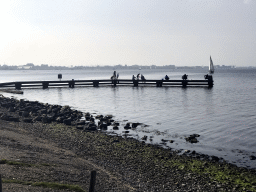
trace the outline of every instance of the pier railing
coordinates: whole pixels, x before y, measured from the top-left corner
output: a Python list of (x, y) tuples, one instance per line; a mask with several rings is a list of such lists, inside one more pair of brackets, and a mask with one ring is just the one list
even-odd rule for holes
[(212, 79), (202, 80), (131, 80), (127, 79), (103, 80), (70, 80), (48, 81), (20, 81), (12, 82), (0, 83), (0, 89), (1, 87), (5, 88), (12, 87), (16, 89), (26, 88), (31, 87), (41, 87), (45, 89), (51, 87), (63, 87), (67, 86), (71, 88), (73, 88), (76, 86), (90, 86), (97, 87), (107, 85), (117, 86), (122, 85), (131, 85), (136, 87), (139, 86), (154, 86), (158, 87), (167, 86), (180, 86), (184, 87), (191, 86), (204, 86), (213, 87), (213, 79), (211, 78)]

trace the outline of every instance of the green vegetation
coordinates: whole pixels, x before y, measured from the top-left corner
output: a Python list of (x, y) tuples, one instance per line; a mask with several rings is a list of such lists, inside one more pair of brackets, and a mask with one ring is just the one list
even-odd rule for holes
[(192, 160), (184, 162), (178, 161), (170, 161), (169, 163), (176, 167), (180, 169), (191, 171), (195, 173), (197, 173), (201, 175), (208, 175), (212, 178), (211, 179), (222, 183), (231, 184), (238, 186), (241, 190), (245, 188), (247, 190), (256, 191), (256, 177), (255, 173), (253, 174), (244, 169), (234, 168), (236, 167), (233, 168), (225, 164), (221, 164), (206, 162), (194, 159), (190, 159)]
[(33, 164), (28, 164), (20, 162), (14, 161), (10, 161), (5, 159), (1, 159), (3, 160), (0, 160), (0, 164), (16, 165), (23, 166), (31, 167), (32, 166), (36, 166)]
[[(0, 160), (0, 164), (1, 164), (16, 165), (28, 167), (37, 166), (37, 167), (41, 165), (42, 166), (51, 166), (50, 164), (44, 163), (36, 165), (37, 164), (29, 164), (21, 162), (14, 161), (10, 161), (5, 159), (1, 159), (3, 160)], [(51, 165), (53, 166), (55, 166), (55, 165)]]
[(80, 186), (76, 185), (62, 184), (50, 182), (28, 182), (19, 180), (11, 179), (2, 179), (2, 182), (5, 183), (15, 183), (25, 185), (38, 186), (46, 188), (59, 189), (57, 190), (66, 189), (72, 190), (76, 192), (85, 192)]

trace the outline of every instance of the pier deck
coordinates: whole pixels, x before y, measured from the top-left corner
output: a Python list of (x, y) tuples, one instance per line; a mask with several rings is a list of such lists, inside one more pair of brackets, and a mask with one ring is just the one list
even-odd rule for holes
[(69, 80), (47, 81), (20, 81), (12, 82), (0, 83), (0, 88), (12, 88), (18, 89), (32, 87), (41, 87), (45, 89), (51, 87), (64, 87), (69, 86), (67, 87), (73, 88), (76, 86), (91, 86), (96, 87), (109, 85), (113, 86), (126, 85), (131, 85), (136, 87), (139, 86), (154, 86), (158, 87), (167, 86), (180, 86), (184, 87), (191, 86), (204, 86), (213, 87), (213, 81), (212, 79), (204, 80), (142, 80), (137, 80), (121, 79), (113, 80), (109, 79), (109, 80), (105, 79), (99, 80), (75, 80), (71, 79), (73, 80)]

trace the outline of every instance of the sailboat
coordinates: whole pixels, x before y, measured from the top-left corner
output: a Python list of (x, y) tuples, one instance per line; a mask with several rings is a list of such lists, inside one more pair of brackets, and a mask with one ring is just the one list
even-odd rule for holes
[(209, 73), (212, 74), (214, 73), (214, 68), (213, 63), (210, 55), (210, 60), (209, 69)]

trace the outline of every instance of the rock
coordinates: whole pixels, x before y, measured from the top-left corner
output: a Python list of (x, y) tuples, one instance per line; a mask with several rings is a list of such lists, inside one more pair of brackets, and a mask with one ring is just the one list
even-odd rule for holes
[(172, 143), (175, 141), (173, 140), (168, 141), (171, 143)]
[(122, 131), (123, 133), (127, 134), (131, 131)]
[(76, 128), (80, 130), (83, 130), (84, 128), (84, 126), (82, 125), (77, 125)]
[(119, 129), (118, 126), (114, 126), (113, 129), (114, 130), (118, 130)]
[(111, 121), (109, 120), (108, 119), (106, 123), (109, 127), (111, 125)]
[(9, 115), (5, 114), (2, 114), (0, 118), (3, 120), (4, 120), (8, 121), (9, 119)]
[(36, 121), (41, 121), (42, 119), (42, 117), (38, 116), (34, 117), (33, 119), (34, 123)]
[(9, 121), (19, 122), (19, 117), (15, 117), (9, 116), (9, 120), (8, 118)]
[(49, 123), (49, 119), (46, 115), (41, 118), (42, 123)]
[(138, 123), (132, 123), (132, 128), (136, 128), (138, 125)]
[(32, 118), (24, 118), (23, 121), (27, 123), (32, 123)]
[(85, 121), (83, 120), (79, 121), (75, 124), (80, 125), (85, 125)]
[(29, 112), (28, 111), (24, 111), (22, 114), (23, 117), (28, 117), (29, 116)]
[(88, 121), (90, 121), (91, 117), (90, 116), (86, 116), (85, 119)]
[(103, 117), (103, 118), (100, 119), (101, 122), (105, 122), (109, 119)]
[(47, 114), (47, 110), (46, 109), (42, 109), (38, 112), (41, 114)]
[(105, 118), (110, 119), (112, 119), (113, 116), (111, 115), (106, 115)]
[(145, 134), (141, 139), (146, 141), (147, 140), (147, 136)]
[(14, 107), (11, 107), (7, 110), (10, 112), (15, 112), (15, 111)]
[(216, 156), (211, 156), (212, 160), (215, 161), (219, 161), (219, 158)]
[(199, 141), (195, 138), (200, 136), (201, 135), (195, 134), (192, 135), (188, 136), (190, 137), (185, 137), (185, 140), (191, 143), (196, 143)]
[(106, 130), (108, 126), (108, 125), (104, 123), (100, 123), (99, 126), (100, 129), (105, 129)]
[(62, 117), (57, 117), (56, 120), (57, 122), (62, 123), (63, 123), (64, 118)]
[(256, 160), (256, 157), (252, 155), (252, 156), (249, 157), (251, 161), (252, 160)]
[(85, 115), (85, 119), (87, 117), (91, 117), (90, 113), (87, 112)]
[(131, 123), (127, 123), (124, 127), (124, 129), (131, 129), (130, 124)]
[(65, 125), (71, 125), (71, 119), (64, 119), (63, 122)]
[(99, 119), (103, 118), (103, 115), (98, 115), (94, 118)]
[(115, 121), (114, 126), (119, 126), (121, 124), (117, 122), (116, 123)]
[(194, 134), (190, 135), (190, 137), (200, 137), (200, 135), (198, 134)]
[(97, 126), (94, 124), (90, 126), (88, 126), (83, 130), (88, 131), (96, 131), (97, 130)]

